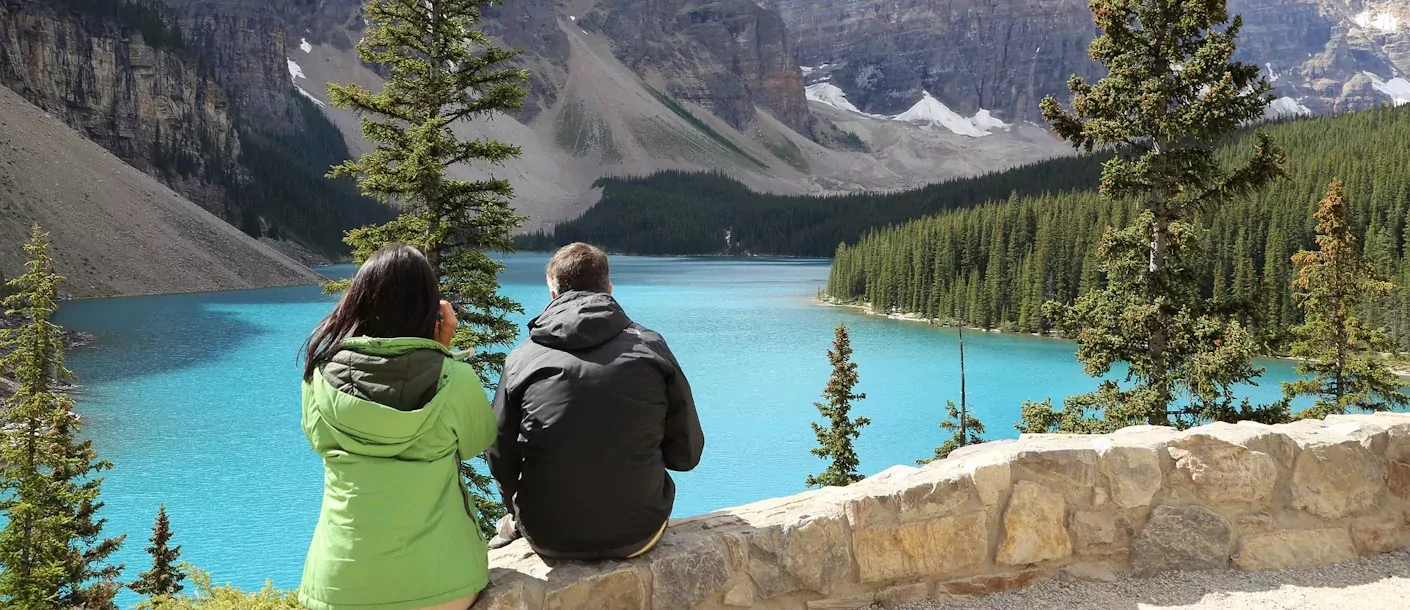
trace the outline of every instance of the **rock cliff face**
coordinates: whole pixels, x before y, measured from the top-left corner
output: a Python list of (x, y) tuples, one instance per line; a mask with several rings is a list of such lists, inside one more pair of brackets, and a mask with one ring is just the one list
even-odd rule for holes
[(928, 598), (947, 600), (1014, 589), (1061, 573), (1070, 578), (1098, 578), (1118, 571), (1149, 575), (1175, 570), (1271, 570), (1327, 564), (1410, 547), (1410, 414), (1375, 414), (1271, 426), (1250, 423), (1209, 425), (1183, 432), (1144, 425), (1107, 435), (1037, 435), (965, 448), (921, 469), (899, 465), (847, 488), (828, 488), (672, 522), (658, 547), (643, 557), (623, 562), (544, 564), (522, 541), (490, 553), (492, 583), (479, 604), (489, 608), (738, 608), (789, 609), (891, 607)]
[(283, 13), (272, 0), (168, 0), (185, 32), (192, 53), (203, 66), (217, 74), (244, 115), (263, 128), (279, 135), (297, 134), (303, 124), (300, 111), (290, 89), (286, 25), (286, 17), (293, 13), (293, 7), (283, 7)]
[[(923, 89), (949, 106), (967, 113), (987, 108), (1006, 120), (1038, 118), (1037, 102), (1046, 94), (1067, 95), (1065, 83), (1069, 75), (1100, 76), (1099, 68), (1087, 57), (1087, 46), (1096, 33), (1086, 1), (1074, 0), (1043, 0), (1021, 3), (982, 0), (768, 0), (783, 17), (797, 45), (800, 62), (811, 67), (829, 64), (833, 80), (863, 112), (898, 114), (922, 98)], [(1410, 72), (1410, 5), (1403, 0), (1375, 0), (1345, 4), (1328, 0), (1233, 0), (1229, 4), (1230, 11), (1246, 18), (1238, 56), (1268, 69), (1280, 96), (1291, 97), (1317, 112), (1347, 111), (1395, 101), (1394, 86), (1385, 83)]]
[(602, 31), (613, 43), (617, 57), (649, 81), (663, 82), (669, 94), (705, 107), (737, 129), (746, 129), (754, 125), (756, 105), (767, 109), (781, 122), (805, 136), (810, 133), (808, 111), (802, 76), (785, 23), (776, 11), (762, 7), (751, 0), (674, 0), (646, 3), (635, 0), (605, 0), (581, 18), (583, 29)]
[(240, 151), (229, 102), (209, 71), (188, 66), (177, 51), (150, 46), (143, 38), (110, 23), (35, 8), (35, 4), (10, 0), (0, 3), (0, 82), (134, 166), (153, 175), (160, 175), (177, 190), (209, 210), (220, 213), (223, 208), (222, 192), (203, 177), (217, 173), (234, 174), (240, 172), (236, 159)]
[(880, 114), (899, 114), (919, 100), (926, 89), (950, 107), (969, 115), (984, 107), (1006, 118), (1035, 116), (1041, 95), (1062, 89), (1071, 73), (1094, 74), (1095, 68), (1087, 57), (1087, 46), (1096, 33), (1086, 2), (1079, 0), (1037, 0), (1030, 2), (998, 2), (991, 0), (954, 0), (943, 3), (932, 0), (771, 0), (781, 14), (798, 44), (800, 62), (811, 67), (827, 64), (836, 67), (833, 80), (862, 111)]

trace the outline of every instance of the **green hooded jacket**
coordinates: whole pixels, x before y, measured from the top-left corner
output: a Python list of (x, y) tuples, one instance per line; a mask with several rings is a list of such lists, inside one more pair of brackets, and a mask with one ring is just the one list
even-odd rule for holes
[(423, 339), (353, 338), (303, 386), (302, 428), (325, 464), (325, 488), (320, 515), (308, 553), (298, 597), (311, 610), (407, 610), (445, 603), (480, 592), (488, 583), (487, 548), (458, 469), (460, 461), (482, 453), (495, 438), (496, 423), (482, 384), (470, 365), (458, 361), (439, 343)]

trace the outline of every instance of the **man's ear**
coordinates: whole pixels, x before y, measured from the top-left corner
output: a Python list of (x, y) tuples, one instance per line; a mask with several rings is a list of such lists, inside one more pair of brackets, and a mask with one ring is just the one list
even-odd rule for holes
[(614, 285), (609, 282), (608, 293), (609, 295), (613, 294)]

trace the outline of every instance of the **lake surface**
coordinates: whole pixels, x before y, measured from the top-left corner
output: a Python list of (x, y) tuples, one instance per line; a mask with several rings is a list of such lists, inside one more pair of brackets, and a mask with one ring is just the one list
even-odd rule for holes
[[(126, 563), (126, 580), (151, 567), (144, 548), (158, 504), (166, 504), (183, 558), (212, 572), (216, 580), (255, 589), (268, 578), (281, 588), (295, 588), (320, 505), (323, 470), (300, 430), (298, 349), (309, 331), (333, 306), (314, 286), (279, 289), (70, 302), (63, 305), (58, 322), (98, 336), (96, 345), (72, 351), (68, 362), (84, 384), (75, 397), (99, 453), (116, 464), (103, 487), (108, 533), (130, 534), (118, 561)], [(692, 382), (707, 440), (705, 459), (695, 472), (678, 475), (678, 517), (801, 491), (806, 475), (821, 471), (822, 463), (807, 452), (816, 442), (808, 423), (819, 418), (813, 405), (831, 372), (825, 355), (839, 320), (850, 325), (864, 399), (853, 412), (873, 419), (857, 443), (865, 474), (930, 456), (941, 439), (945, 400), (959, 400), (956, 332), (917, 323), (864, 316), (848, 308), (815, 306), (811, 299), (826, 283), (827, 261), (643, 258), (617, 257), (612, 260), (617, 296), (634, 320), (664, 334)], [(1095, 388), (1074, 358), (1074, 344), (1058, 340), (975, 332), (965, 334), (969, 404), (994, 438), (1012, 438), (1021, 401), (1064, 397)], [(510, 258), (503, 292), (525, 304), (525, 321), (549, 302), (542, 275), (547, 255), (521, 253)], [(1245, 391), (1258, 402), (1276, 398), (1279, 382), (1293, 377), (1291, 364), (1265, 361), (1264, 385)], [(120, 601), (126, 608), (137, 599), (126, 592)]]

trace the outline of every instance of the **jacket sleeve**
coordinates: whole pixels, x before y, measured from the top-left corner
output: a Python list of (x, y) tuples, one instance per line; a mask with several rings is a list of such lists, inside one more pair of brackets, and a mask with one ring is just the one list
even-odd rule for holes
[(666, 382), (668, 400), (664, 439), (661, 447), (665, 466), (670, 470), (684, 472), (694, 469), (700, 462), (704, 447), (704, 437), (688, 380), (675, 357), (663, 339), (657, 346), (669, 369)]
[(495, 418), (481, 382), (469, 364), (457, 363), (456, 366), (465, 366), (465, 373), (471, 381), (466, 408), (462, 409), (461, 418), (458, 435), (458, 449), (462, 459), (468, 460), (485, 451), (494, 440), (495, 427)]
[(522, 407), (519, 394), (508, 391), (511, 381), (507, 365), (502, 375), (493, 402), (494, 415), (497, 422), (496, 438), (486, 454), (491, 473), (499, 484), (503, 503), (508, 511), (512, 514), (514, 510), (513, 499), (517, 491), (521, 467), (521, 457), (518, 446), (519, 431), (522, 419)]

